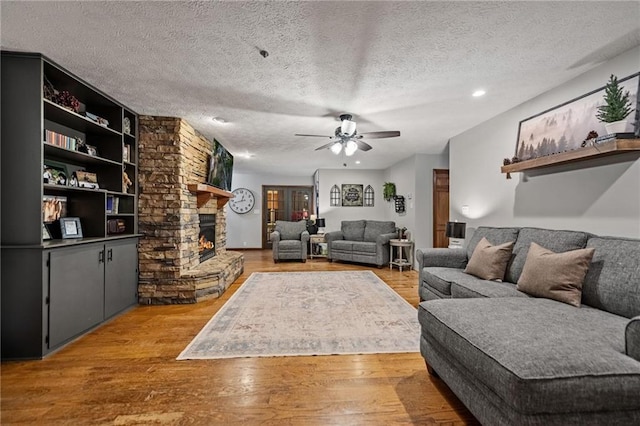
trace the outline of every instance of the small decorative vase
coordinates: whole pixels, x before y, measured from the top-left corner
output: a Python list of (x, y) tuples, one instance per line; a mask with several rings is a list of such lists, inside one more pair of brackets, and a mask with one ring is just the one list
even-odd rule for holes
[(605, 128), (608, 134), (625, 133), (627, 128), (628, 120), (624, 119), (619, 121), (609, 123), (605, 123)]

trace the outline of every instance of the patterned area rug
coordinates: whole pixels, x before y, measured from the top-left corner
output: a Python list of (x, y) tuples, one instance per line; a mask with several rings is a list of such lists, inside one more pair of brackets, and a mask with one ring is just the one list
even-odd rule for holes
[(418, 352), (420, 331), (416, 309), (397, 294), (371, 271), (345, 271), (341, 272), (313, 272), (253, 273), (238, 290), (211, 319), (177, 359), (213, 359), (222, 358), (381, 353), (404, 352)]

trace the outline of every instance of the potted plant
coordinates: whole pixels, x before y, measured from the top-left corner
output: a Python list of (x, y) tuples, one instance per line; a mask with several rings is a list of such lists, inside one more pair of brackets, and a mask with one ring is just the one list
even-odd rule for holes
[(605, 88), (605, 93), (604, 98), (605, 104), (598, 107), (598, 111), (596, 117), (600, 122), (604, 122), (606, 130), (608, 134), (623, 133), (625, 132), (627, 125), (626, 117), (632, 112), (631, 105), (629, 98), (629, 91), (623, 93), (622, 89), (618, 84), (618, 80), (616, 76), (612, 74)]
[(385, 182), (383, 185), (383, 196), (386, 201), (391, 201), (394, 197), (396, 194), (396, 187), (394, 183), (390, 182)]

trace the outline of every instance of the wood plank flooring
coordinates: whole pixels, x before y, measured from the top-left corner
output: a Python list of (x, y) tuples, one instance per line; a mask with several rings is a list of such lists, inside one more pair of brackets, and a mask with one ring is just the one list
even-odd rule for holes
[[(61, 349), (43, 360), (22, 362), (3, 362), (1, 368), (1, 424), (58, 425), (136, 425), (145, 424), (194, 425), (311, 425), (478, 424), (473, 417), (443, 382), (428, 375), (422, 357), (418, 354), (355, 355), (175, 361), (176, 357), (253, 271), (309, 271), (370, 269), (365, 266), (328, 262), (324, 259), (274, 264), (269, 250), (245, 250), (245, 271), (221, 298), (192, 305), (139, 306)], [(374, 272), (412, 305), (417, 306), (417, 272), (372, 268)]]

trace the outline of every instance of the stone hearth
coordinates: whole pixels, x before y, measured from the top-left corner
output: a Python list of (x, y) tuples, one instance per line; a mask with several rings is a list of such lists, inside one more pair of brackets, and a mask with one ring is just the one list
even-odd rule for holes
[[(204, 203), (200, 203), (196, 194), (190, 191), (188, 186), (205, 182), (209, 155), (213, 145), (181, 118), (140, 116), (139, 183), (140, 190), (139, 205), (139, 229), (143, 236), (140, 241), (139, 255), (140, 275), (138, 291), (140, 304), (161, 304), (194, 303), (205, 298), (220, 296), (243, 271), (245, 257), (240, 253), (226, 250), (226, 217), (224, 209), (224, 198), (220, 200), (221, 194), (215, 194)], [(200, 262), (198, 237), (199, 233), (199, 214), (215, 215), (215, 257)]]

